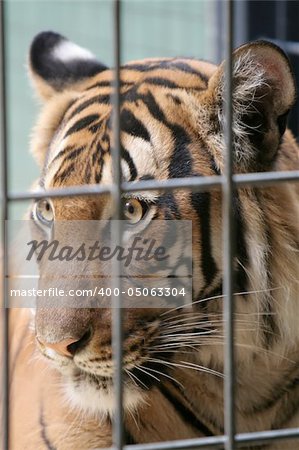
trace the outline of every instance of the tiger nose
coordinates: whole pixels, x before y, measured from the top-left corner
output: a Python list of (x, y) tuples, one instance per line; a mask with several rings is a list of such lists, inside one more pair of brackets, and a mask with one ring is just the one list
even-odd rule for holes
[(50, 343), (41, 339), (41, 338), (37, 337), (38, 342), (44, 347), (53, 350), (60, 355), (65, 356), (71, 357), (75, 355), (78, 351), (83, 349), (91, 339), (92, 332), (90, 328), (80, 339), (68, 338), (62, 340), (58, 342)]

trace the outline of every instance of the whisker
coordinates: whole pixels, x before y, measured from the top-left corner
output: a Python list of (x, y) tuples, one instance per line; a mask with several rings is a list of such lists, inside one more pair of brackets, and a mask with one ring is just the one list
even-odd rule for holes
[(124, 369), (126, 374), (128, 375), (134, 384), (138, 387), (138, 385), (136, 381), (133, 377), (133, 375), (128, 369)]
[[(224, 296), (226, 295), (222, 294), (221, 295), (213, 296), (200, 299), (196, 301), (193, 301), (185, 305), (184, 306), (184, 307), (180, 306), (166, 311), (160, 314), (160, 316), (165, 316), (163, 315), (169, 314), (174, 311), (198, 304), (203, 302), (226, 297)], [(251, 295), (260, 293), (269, 292), (280, 289), (282, 289), (282, 285), (277, 287), (269, 288), (265, 289), (249, 291), (239, 292), (233, 293), (234, 296), (243, 295), (241, 296), (247, 295)]]
[(163, 364), (168, 365), (179, 368), (187, 369), (191, 369), (207, 373), (223, 378), (223, 374), (219, 372), (209, 368), (191, 363), (190, 366), (188, 362), (184, 361), (180, 361), (180, 363), (176, 363), (163, 360), (161, 360), (153, 358), (149, 358), (149, 361), (155, 362)]
[(207, 334), (212, 334), (210, 333), (216, 330), (210, 330), (208, 331), (202, 331), (190, 333), (181, 333), (165, 334), (161, 333), (160, 336), (161, 337), (164, 339), (169, 337), (172, 338), (179, 338), (183, 337), (186, 338), (190, 337), (206, 335)]
[[(135, 377), (135, 380), (143, 386), (144, 386), (144, 388), (148, 390), (148, 386), (147, 386), (138, 378), (136, 374), (132, 373), (131, 371), (127, 369), (127, 370), (134, 379)], [(136, 385), (136, 382), (135, 383)], [(137, 385), (138, 387), (138, 384)]]
[(161, 375), (168, 378), (176, 383), (182, 388), (184, 389), (184, 386), (177, 380), (173, 377), (172, 377), (169, 375), (159, 371), (157, 369), (153, 369), (148, 367), (145, 368), (147, 369), (145, 370), (152, 371)]
[[(212, 323), (202, 322), (190, 322), (178, 324), (169, 325), (162, 328), (164, 328), (167, 330), (177, 329), (190, 327), (200, 327), (203, 329), (213, 326), (213, 324)], [(219, 323), (221, 323), (220, 321)]]
[[(219, 345), (223, 346), (224, 344), (223, 336), (219, 336), (219, 340), (207, 340), (207, 342), (199, 343), (195, 343), (191, 345), (185, 345), (179, 342), (174, 344), (170, 343), (153, 346), (148, 351), (153, 350), (153, 353), (159, 352), (160, 353), (176, 353), (174, 354), (183, 353), (175, 350), (168, 350), (168, 348), (174, 349), (177, 348), (191, 348), (197, 352), (197, 347), (203, 347), (210, 346)], [(282, 358), (282, 359), (291, 363), (295, 363), (295, 361), (279, 353), (266, 349), (261, 346), (255, 345), (253, 344), (235, 343), (235, 347), (250, 349), (253, 349), (267, 355), (270, 355), (276, 357)]]
[[(147, 348), (148, 353), (156, 353), (156, 351), (157, 349), (159, 353), (171, 353), (178, 354), (178, 351), (176, 350), (167, 350), (167, 347), (165, 347), (160, 350), (160, 347), (159, 346), (155, 347)], [(191, 351), (192, 350), (198, 350), (194, 347), (190, 346), (186, 345), (188, 346), (184, 346), (185, 349), (190, 347), (190, 351), (180, 351), (180, 354), (186, 354), (191, 355), (195, 352)], [(170, 348), (176, 348), (182, 347), (178, 345), (175, 346)], [(155, 351), (152, 351), (153, 350)]]
[(159, 382), (161, 382), (161, 380), (159, 378), (152, 374), (147, 372), (147, 370), (142, 367), (138, 366), (140, 365), (135, 365), (135, 368), (139, 370), (149, 376), (150, 376)]
[[(222, 312), (220, 313), (204, 313), (202, 312), (198, 313), (194, 313), (192, 310), (191, 312), (181, 313), (173, 317), (164, 318), (161, 322), (161, 324), (163, 327), (168, 325), (187, 321), (191, 319), (196, 320), (197, 317), (202, 320), (205, 316), (209, 319), (207, 322), (206, 320), (202, 323), (208, 323), (214, 321), (213, 317), (215, 317), (222, 321), (223, 321), (223, 316)], [(269, 316), (273, 316), (277, 315), (277, 312), (254, 312), (250, 313), (234, 313), (234, 318), (239, 316), (244, 317)], [(238, 318), (234, 321), (239, 320)]]

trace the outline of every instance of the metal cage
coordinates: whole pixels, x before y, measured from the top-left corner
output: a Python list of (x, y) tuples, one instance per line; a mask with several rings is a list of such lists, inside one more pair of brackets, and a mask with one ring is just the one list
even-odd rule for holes
[[(121, 219), (121, 193), (160, 189), (164, 190), (187, 189), (194, 191), (205, 191), (217, 187), (223, 191), (223, 264), (225, 268), (224, 279), (225, 356), (225, 379), (224, 390), (225, 434), (221, 436), (148, 444), (143, 444), (124, 446), (123, 435), (122, 354), (122, 308), (118, 307), (121, 300), (120, 296), (113, 298), (113, 347), (116, 364), (115, 386), (117, 407), (113, 427), (113, 450), (166, 450), (204, 448), (232, 450), (250, 444), (261, 444), (276, 440), (298, 438), (299, 449), (299, 428), (235, 434), (234, 387), (234, 337), (232, 296), (233, 292), (233, 264), (234, 248), (232, 202), (233, 191), (239, 186), (265, 186), (285, 182), (299, 182), (299, 171), (256, 173), (234, 175), (232, 171), (232, 126), (233, 120), (232, 101), (232, 50), (235, 42), (234, 27), (234, 12), (236, 8), (247, 7), (243, 18), (247, 18), (251, 30), (247, 30), (249, 38), (254, 36), (249, 17), (257, 2), (239, 2), (232, 0), (221, 0), (221, 12), (225, 17), (226, 40), (225, 44), (226, 76), (226, 165), (224, 175), (203, 178), (197, 177), (156, 182), (151, 180), (132, 183), (121, 183), (120, 148), (120, 96), (121, 24), (121, 0), (114, 0), (114, 52), (115, 76), (114, 113), (115, 145), (114, 162), (114, 181), (112, 185), (103, 187), (94, 185), (87, 185), (73, 188), (55, 189), (41, 193), (26, 192), (12, 193), (8, 191), (7, 152), (7, 141), (5, 67), (5, 42), (4, 1), (0, 1), (1, 27), (0, 59), (1, 63), (0, 84), (1, 106), (1, 169), (2, 173), (1, 188), (1, 234), (3, 245), (3, 303), (1, 328), (4, 356), (2, 368), (3, 388), (3, 432), (1, 448), (9, 450), (9, 422), (8, 323), (9, 309), (4, 306), (8, 293), (6, 275), (8, 253), (7, 248), (7, 238), (5, 230), (5, 222), (8, 218), (8, 206), (10, 202), (49, 197), (64, 197), (69, 196), (111, 194), (116, 206), (114, 219)], [(291, 42), (281, 41), (287, 37), (280, 27), (279, 36), (282, 47), (298, 55), (298, 46)], [(114, 230), (116, 243), (121, 241), (121, 230), (118, 220), (118, 224)], [(287, 2), (278, 2), (281, 8), (285, 8)], [(282, 9), (283, 17), (286, 17), (286, 10)], [(118, 272), (118, 267), (114, 267), (116, 276)]]

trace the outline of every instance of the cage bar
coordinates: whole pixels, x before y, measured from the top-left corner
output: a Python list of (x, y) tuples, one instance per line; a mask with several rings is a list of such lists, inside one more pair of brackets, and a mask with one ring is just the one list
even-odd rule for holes
[[(199, 191), (203, 191), (215, 188), (220, 189), (223, 183), (223, 176), (208, 176), (206, 177), (176, 178), (165, 180), (151, 180), (132, 182), (125, 182), (121, 183), (121, 188), (122, 192), (132, 192), (158, 190), (171, 191), (177, 189), (188, 189), (194, 192)], [(114, 193), (115, 186), (111, 185), (102, 186), (96, 185), (84, 185), (64, 188), (55, 188), (42, 191), (16, 192), (8, 193), (7, 198), (8, 202), (19, 201), (25, 201), (35, 199), (40, 199), (46, 197), (50, 198), (94, 195)], [(250, 186), (262, 187), (275, 185), (286, 182), (299, 182), (299, 171), (292, 171), (268, 172), (256, 173), (236, 174), (232, 176), (233, 183), (239, 187)]]
[[(218, 449), (222, 449), (226, 441), (226, 435), (221, 436), (187, 439), (172, 441), (167, 441), (160, 443), (154, 443), (131, 445), (124, 446), (123, 450), (185, 450), (201, 448)], [(279, 441), (283, 441), (296, 438), (299, 438), (299, 428), (291, 428), (287, 429), (271, 430), (265, 431), (235, 434), (235, 445), (237, 448), (241, 448), (249, 444), (259, 445)], [(98, 450), (115, 450), (111, 447), (108, 449), (95, 449)]]
[[(121, 100), (120, 91), (121, 32), (121, 0), (114, 0), (114, 22), (113, 26), (114, 32), (114, 59), (115, 71), (113, 101), (113, 128), (114, 138), (112, 153), (112, 160), (113, 182), (115, 188), (112, 194), (114, 210), (113, 216), (112, 237), (113, 242), (118, 246), (122, 244), (122, 229), (121, 224), (122, 212), (121, 183), (122, 179), (121, 158), (120, 104)], [(120, 262), (117, 258), (113, 263), (112, 268), (112, 284), (114, 289), (112, 289), (112, 342), (114, 365), (114, 379), (115, 409), (113, 421), (113, 442), (117, 450), (122, 450), (124, 444), (123, 439), (124, 434), (123, 429), (123, 370), (122, 366), (123, 356), (123, 328), (122, 330), (123, 309), (121, 306), (121, 291)], [(119, 291), (119, 297), (114, 293)]]
[(0, 95), (1, 121), (0, 125), (1, 153), (1, 239), (3, 252), (2, 269), (2, 280), (3, 284), (2, 288), (1, 323), (1, 327), (2, 335), (0, 339), (1, 344), (0, 353), (2, 356), (2, 368), (1, 372), (2, 382), (2, 392), (0, 396), (2, 400), (1, 410), (0, 412), (2, 420), (0, 427), (2, 426), (2, 445), (4, 450), (7, 450), (9, 446), (9, 310), (6, 306), (6, 302), (8, 289), (6, 276), (8, 264), (8, 255), (6, 229), (6, 221), (8, 218), (8, 203), (7, 199), (8, 185), (8, 168), (7, 145), (7, 117), (6, 86), (5, 57), (5, 27), (4, 2), (0, 1), (0, 62), (1, 66), (0, 71)]
[(282, 40), (286, 40), (287, 38), (287, 2), (285, 1), (276, 1), (275, 4), (275, 34), (277, 38), (278, 39)]
[(234, 20), (234, 0), (226, 0), (226, 32), (227, 36), (225, 54), (226, 52), (225, 66), (225, 131), (224, 129), (226, 151), (224, 161), (224, 177), (222, 187), (223, 229), (222, 233), (223, 263), (223, 283), (224, 303), (223, 307), (224, 325), (225, 344), (224, 349), (224, 425), (227, 438), (225, 442), (225, 450), (235, 450), (235, 410), (234, 405), (235, 391), (234, 387), (235, 381), (234, 348), (234, 325), (233, 318), (234, 310), (233, 306), (234, 278), (233, 273), (235, 240), (234, 235), (233, 200), (234, 190), (232, 174), (233, 176), (233, 104), (232, 100), (233, 94), (233, 64)]

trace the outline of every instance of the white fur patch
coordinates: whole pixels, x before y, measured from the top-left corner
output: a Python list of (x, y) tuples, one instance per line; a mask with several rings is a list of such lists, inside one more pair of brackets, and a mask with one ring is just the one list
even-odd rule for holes
[(52, 56), (53, 58), (65, 62), (75, 60), (92, 60), (96, 58), (90, 51), (83, 48), (69, 41), (62, 41), (53, 49)]
[[(108, 415), (112, 417), (115, 410), (115, 398), (112, 385), (106, 389), (108, 390), (98, 389), (87, 381), (80, 381), (80, 385), (75, 387), (73, 383), (68, 383), (66, 386), (66, 396), (71, 405), (77, 408), (83, 412), (89, 414), (102, 418)], [(133, 413), (140, 404), (146, 402), (145, 395), (141, 390), (133, 386), (129, 388), (125, 386), (124, 391), (124, 408)]]

